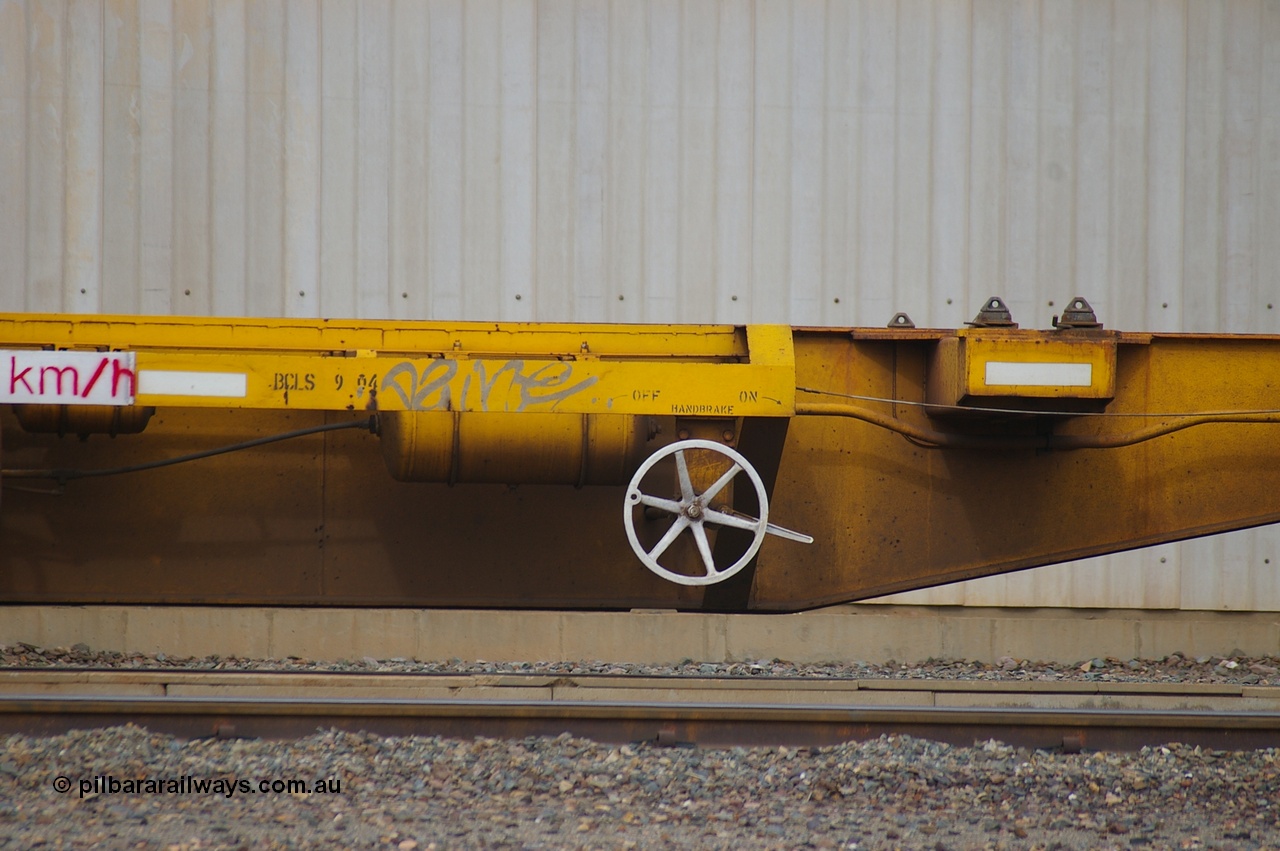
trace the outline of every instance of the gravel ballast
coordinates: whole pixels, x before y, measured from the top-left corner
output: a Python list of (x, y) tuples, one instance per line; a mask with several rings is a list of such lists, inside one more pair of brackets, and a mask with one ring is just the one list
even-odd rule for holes
[[(0, 835), (8, 848), (291, 848), (296, 847), (493, 848), (1241, 848), (1280, 847), (1280, 753), (1272, 750), (1228, 754), (1174, 745), (1125, 754), (1069, 755), (1018, 751), (994, 741), (963, 749), (901, 736), (824, 748), (689, 749), (606, 745), (567, 736), (511, 741), (387, 737), (329, 731), (291, 742), (174, 739), (131, 726), (44, 738), (8, 737), (0, 754)], [(324, 782), (333, 791), (271, 793), (272, 781)], [(144, 787), (146, 780), (187, 784), (172, 793)], [(202, 793), (194, 784), (220, 781), (224, 785)], [(71, 781), (66, 794), (54, 789), (59, 777)]]
[[(0, 848), (387, 848), (411, 851), (435, 848), (842, 848), (1011, 849), (1280, 848), (1280, 750), (1224, 752), (1173, 744), (1134, 752), (1069, 754), (1015, 749), (995, 740), (963, 748), (898, 735), (822, 748), (666, 748), (644, 742), (622, 747), (568, 736), (511, 740), (390, 737), (325, 730), (295, 741), (179, 739), (130, 726), (45, 737), (0, 737)], [(300, 660), (180, 659), (21, 645), (0, 649), (0, 667), (83, 667), (484, 673), (488, 672), (685, 674), (698, 676), (1081, 680), (1275, 683), (1279, 659), (1231, 658), (1081, 661), (1069, 665), (932, 661), (915, 665), (794, 665), (778, 660), (666, 666), (613, 665), (601, 662), (505, 664), (374, 659), (329, 663)]]
[(678, 665), (614, 663), (604, 661), (550, 662), (489, 662), (481, 660), (420, 661), (402, 658), (319, 661), (291, 657), (284, 659), (256, 659), (217, 656), (177, 657), (92, 650), (86, 646), (48, 648), (23, 643), (0, 647), (0, 668), (101, 668), (212, 671), (288, 671), (468, 674), (523, 673), (563, 676), (600, 674), (621, 675), (723, 677), (743, 678), (788, 677), (831, 679), (923, 679), (988, 681), (1209, 683), (1255, 685), (1280, 685), (1280, 657), (1213, 656), (1191, 657), (1175, 654), (1156, 660), (1098, 658), (1065, 663), (1000, 658), (993, 663), (959, 660), (931, 660), (910, 664), (891, 661), (881, 664), (860, 661), (799, 664), (780, 659), (713, 662), (686, 660)]

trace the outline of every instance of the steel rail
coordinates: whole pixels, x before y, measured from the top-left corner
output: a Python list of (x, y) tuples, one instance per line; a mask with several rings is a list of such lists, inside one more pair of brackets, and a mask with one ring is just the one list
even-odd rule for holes
[(557, 696), (620, 688), (631, 690), (809, 692), (849, 693), (892, 692), (940, 695), (959, 692), (980, 695), (1021, 695), (1025, 697), (1050, 695), (1099, 696), (1117, 699), (1132, 695), (1190, 700), (1250, 697), (1280, 709), (1280, 685), (1236, 683), (1081, 679), (1054, 679), (1050, 680), (823, 676), (789, 674), (741, 675), (694, 675), (669, 671), (640, 673), (612, 672), (393, 670), (362, 670), (217, 668), (73, 666), (0, 667), (0, 694), (26, 687), (73, 689), (79, 686), (155, 686), (166, 688), (208, 687), (231, 690), (260, 685), (280, 689), (315, 689), (380, 690), (389, 688), (442, 689), (490, 688), (555, 689)]
[[(839, 704), (717, 700), (654, 700), (650, 688), (637, 688), (635, 700), (412, 697), (145, 696), (112, 694), (7, 694), (0, 697), (0, 733), (51, 734), (73, 729), (106, 727), (129, 723), (184, 737), (296, 738), (327, 728), (370, 731), (388, 735), (484, 736), (518, 738), (569, 733), (607, 742), (641, 742), (714, 747), (748, 745), (827, 745), (897, 733), (962, 745), (993, 739), (1024, 747), (1065, 750), (1119, 750), (1177, 742), (1222, 749), (1280, 748), (1280, 709), (1146, 709), (1103, 707), (927, 706), (928, 693), (920, 693), (917, 702), (901, 705), (860, 704), (856, 687)], [(1010, 692), (992, 690), (990, 696), (1008, 699)], [(779, 694), (797, 695), (794, 690), (779, 689)]]

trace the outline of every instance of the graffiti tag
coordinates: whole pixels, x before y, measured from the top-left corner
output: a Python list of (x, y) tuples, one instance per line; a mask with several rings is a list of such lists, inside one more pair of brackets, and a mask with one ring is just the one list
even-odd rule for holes
[[(598, 381), (598, 376), (589, 376), (573, 381), (573, 364), (560, 362), (526, 366), (523, 360), (509, 360), (489, 373), (492, 365), (482, 361), (462, 362), (439, 358), (420, 369), (414, 362), (404, 361), (386, 370), (380, 390), (396, 392), (407, 410), (420, 411), (455, 410), (496, 410), (522, 412), (530, 408), (554, 409), (558, 403), (588, 388)], [(455, 398), (456, 379), (461, 372), (461, 389)]]

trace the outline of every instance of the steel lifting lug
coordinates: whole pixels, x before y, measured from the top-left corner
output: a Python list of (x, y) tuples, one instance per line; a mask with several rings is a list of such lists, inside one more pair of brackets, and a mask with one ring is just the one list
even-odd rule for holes
[(1082, 297), (1074, 297), (1060, 317), (1054, 315), (1052, 324), (1055, 328), (1062, 329), (1084, 328), (1099, 329), (1103, 327), (1090, 304)]
[(914, 328), (917, 327), (907, 313), (903, 312), (897, 312), (890, 320), (887, 327), (896, 328)]
[(1001, 298), (994, 296), (986, 300), (983, 307), (976, 316), (974, 320), (964, 323), (970, 326), (982, 328), (1019, 328), (1018, 324), (1012, 320), (1011, 314), (1007, 306)]

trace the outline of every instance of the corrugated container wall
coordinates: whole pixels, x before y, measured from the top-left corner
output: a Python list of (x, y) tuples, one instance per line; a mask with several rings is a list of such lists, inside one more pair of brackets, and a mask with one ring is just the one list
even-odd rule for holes
[[(0, 310), (489, 319), (882, 325), (900, 309), (921, 325), (956, 326), (971, 318), (987, 295), (1003, 295), (1024, 327), (1044, 327), (1069, 296), (1086, 295), (1111, 329), (1280, 333), (1280, 2), (978, 1), (465, 2), (282, 2), (28, 2), (0, 0)], [(898, 602), (1280, 610), (1280, 535), (1267, 528), (897, 597)]]

